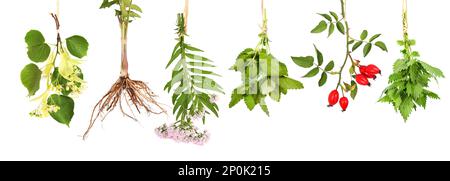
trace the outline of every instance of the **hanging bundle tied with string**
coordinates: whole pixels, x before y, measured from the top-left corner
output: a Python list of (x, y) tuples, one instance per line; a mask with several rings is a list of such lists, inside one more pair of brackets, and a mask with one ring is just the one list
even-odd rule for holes
[(229, 69), (241, 73), (241, 84), (233, 90), (229, 107), (233, 107), (242, 100), (243, 100), (248, 109), (253, 110), (256, 105), (259, 105), (266, 115), (269, 116), (269, 110), (266, 101), (266, 97), (270, 97), (274, 101), (279, 102), (281, 98), (281, 95), (285, 95), (291, 89), (303, 89), (303, 83), (288, 77), (288, 70), (285, 64), (275, 58), (270, 50), (268, 34), (267, 33), (268, 29), (267, 24), (267, 15), (264, 0), (261, 0), (262, 23), (259, 35), (260, 40), (255, 48), (248, 48), (242, 51), (238, 56), (234, 65)]
[[(83, 81), (83, 74), (80, 65), (83, 61), (77, 60), (86, 57), (89, 45), (86, 39), (79, 35), (75, 35), (65, 39), (61, 39), (60, 31), (59, 0), (55, 2), (57, 7), (56, 13), (50, 14), (54, 21), (56, 29), (56, 43), (52, 44), (48, 42), (40, 31), (36, 30), (31, 30), (26, 34), (25, 39), (28, 51), (27, 54), (31, 62), (22, 69), (20, 76), (22, 83), (28, 91), (28, 97), (33, 97), (31, 101), (39, 103), (38, 109), (33, 110), (29, 115), (42, 118), (50, 116), (59, 123), (69, 126), (74, 114), (74, 110), (75, 104), (73, 98), (78, 96), (85, 86), (85, 81)], [(45, 81), (45, 90), (37, 96), (35, 96), (40, 89), (41, 81)]]
[(408, 31), (407, 0), (402, 0), (403, 2), (402, 20), (403, 28), (403, 39), (398, 41), (398, 45), (402, 47), (402, 51), (401, 52), (403, 56), (394, 63), (393, 72), (389, 78), (389, 85), (383, 92), (382, 98), (378, 101), (381, 102), (388, 103), (393, 105), (395, 111), (400, 112), (400, 113), (406, 123), (411, 113), (419, 107), (426, 108), (428, 98), (429, 99), (440, 99), (440, 97), (435, 93), (428, 89), (430, 81), (433, 79), (437, 81), (438, 78), (444, 78), (443, 72), (438, 68), (430, 65), (424, 61), (421, 60), (419, 52), (412, 50), (412, 46), (414, 46), (416, 42), (415, 40), (409, 38)]
[(185, 0), (184, 13), (178, 13), (177, 18), (176, 39), (177, 43), (174, 48), (166, 68), (173, 67), (170, 81), (168, 81), (164, 88), (168, 93), (172, 92), (172, 102), (174, 106), (173, 113), (176, 117), (175, 123), (168, 125), (165, 124), (155, 129), (157, 134), (162, 138), (166, 138), (189, 143), (193, 143), (201, 145), (208, 141), (210, 135), (205, 131), (201, 131), (195, 126), (195, 122), (200, 121), (205, 124), (207, 115), (212, 114), (218, 117), (219, 108), (217, 104), (217, 93), (223, 94), (223, 88), (212, 78), (220, 76), (212, 71), (215, 66), (211, 60), (200, 55), (203, 51), (187, 43), (187, 28), (189, 5), (189, 0)]
[(142, 13), (142, 9), (138, 5), (133, 4), (133, 0), (103, 0), (100, 9), (115, 7), (118, 7), (115, 11), (120, 26), (121, 34), (121, 64), (120, 75), (117, 81), (113, 84), (111, 88), (100, 100), (95, 106), (92, 112), (88, 128), (84, 134), (82, 139), (86, 139), (86, 137), (96, 121), (97, 120), (104, 120), (107, 115), (118, 106), (123, 115), (136, 121), (138, 120), (134, 114), (133, 108), (140, 114), (142, 110), (149, 114), (159, 114), (167, 112), (156, 100), (157, 95), (151, 91), (149, 87), (144, 82), (130, 79), (128, 69), (127, 45), (128, 41), (128, 33), (129, 23), (130, 23), (140, 17), (139, 13)]

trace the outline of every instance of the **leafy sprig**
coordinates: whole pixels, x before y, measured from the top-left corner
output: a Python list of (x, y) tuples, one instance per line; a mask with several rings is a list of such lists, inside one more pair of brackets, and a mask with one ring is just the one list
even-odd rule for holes
[(398, 41), (398, 45), (402, 47), (401, 51), (403, 58), (397, 60), (393, 66), (393, 72), (389, 77), (389, 86), (383, 91), (383, 95), (379, 102), (389, 103), (393, 105), (394, 109), (400, 113), (405, 121), (407, 121), (411, 113), (419, 107), (426, 108), (428, 99), (440, 99), (439, 95), (427, 89), (432, 79), (444, 78), (444, 73), (439, 68), (431, 66), (425, 62), (420, 60), (420, 55), (418, 51), (413, 51), (411, 47), (416, 44), (416, 40), (409, 39), (407, 18), (406, 0), (403, 0), (403, 28), (404, 32), (403, 39)]
[(188, 35), (186, 34), (185, 19), (183, 13), (177, 14), (177, 39), (178, 43), (176, 44), (171, 57), (165, 69), (173, 65), (172, 76), (171, 80), (169, 80), (163, 89), (169, 92), (173, 91), (172, 102), (174, 105), (173, 114), (176, 115), (176, 124), (183, 129), (192, 129), (194, 120), (201, 120), (205, 123), (207, 114), (213, 114), (218, 117), (219, 106), (216, 103), (217, 95), (214, 93), (223, 93), (223, 88), (215, 81), (210, 77), (219, 75), (207, 69), (215, 67), (210, 59), (202, 56), (198, 55), (202, 50), (192, 46), (185, 41)]
[[(324, 57), (320, 50), (314, 45), (317, 60), (315, 61), (313, 56), (309, 56), (291, 57), (295, 64), (303, 68), (313, 68), (303, 77), (310, 78), (320, 75), (320, 78), (318, 82), (318, 86), (321, 87), (325, 85), (329, 76), (331, 75), (339, 77), (336, 88), (337, 91), (339, 88), (344, 96), (346, 92), (350, 92), (351, 97), (355, 99), (358, 92), (358, 86), (356, 78), (357, 73), (356, 70), (360, 65), (360, 61), (353, 58), (352, 55), (363, 46), (362, 53), (364, 57), (368, 56), (374, 45), (383, 51), (387, 52), (388, 50), (384, 42), (377, 40), (382, 34), (376, 34), (369, 36), (369, 31), (363, 30), (360, 34), (358, 39), (351, 36), (350, 31), (349, 24), (347, 20), (346, 7), (346, 0), (340, 0), (341, 4), (341, 16), (331, 10), (329, 13), (319, 14), (324, 20), (321, 20), (310, 32), (316, 34), (327, 31), (328, 37), (331, 37), (337, 28), (339, 32), (346, 37), (346, 42), (345, 46), (346, 48), (345, 57), (342, 65), (335, 71), (335, 61), (331, 60), (326, 64), (324, 66)], [(350, 80), (346, 82), (343, 78), (348, 61), (352, 62), (348, 68), (350, 75)]]
[(285, 64), (275, 58), (270, 51), (269, 40), (267, 32), (267, 18), (265, 8), (263, 11), (263, 22), (262, 31), (259, 35), (260, 40), (256, 48), (247, 48), (239, 54), (234, 65), (229, 69), (241, 73), (241, 85), (233, 90), (229, 107), (233, 107), (243, 99), (249, 110), (253, 110), (256, 105), (259, 105), (262, 110), (269, 116), (269, 110), (265, 100), (268, 95), (274, 101), (279, 102), (281, 98), (281, 95), (286, 95), (289, 89), (303, 89), (303, 83), (288, 77), (288, 70)]
[[(56, 24), (57, 32), (57, 39), (55, 45), (47, 43), (42, 33), (37, 30), (31, 30), (26, 34), (25, 39), (28, 49), (27, 54), (29, 58), (33, 63), (26, 65), (22, 70), (20, 75), (22, 84), (27, 88), (29, 97), (35, 96), (40, 89), (41, 82), (45, 82), (46, 90), (41, 94), (31, 100), (40, 102), (38, 108), (31, 112), (29, 115), (42, 118), (50, 116), (59, 123), (69, 126), (74, 114), (74, 104), (73, 97), (81, 93), (84, 86), (83, 73), (79, 65), (83, 62), (75, 58), (84, 58), (87, 54), (89, 44), (86, 39), (78, 35), (71, 36), (63, 41), (60, 36), (59, 31), (60, 23), (56, 14), (52, 14)], [(41, 63), (41, 67), (37, 66)]]

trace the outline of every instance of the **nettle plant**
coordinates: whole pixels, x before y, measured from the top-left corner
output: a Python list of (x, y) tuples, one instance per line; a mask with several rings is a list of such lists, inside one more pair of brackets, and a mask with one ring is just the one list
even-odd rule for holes
[[(338, 81), (335, 89), (331, 91), (328, 97), (328, 106), (331, 107), (339, 102), (343, 112), (346, 111), (349, 101), (345, 94), (349, 93), (352, 99), (356, 98), (358, 91), (358, 84), (362, 86), (371, 86), (370, 79), (376, 80), (376, 74), (381, 74), (381, 70), (376, 66), (372, 64), (366, 65), (362, 65), (360, 60), (354, 59), (352, 55), (356, 53), (357, 50), (362, 48), (362, 52), (364, 57), (368, 56), (371, 51), (373, 46), (375, 46), (384, 51), (388, 52), (386, 45), (381, 41), (376, 41), (382, 34), (377, 34), (370, 36), (367, 30), (362, 31), (359, 38), (351, 37), (349, 24), (346, 18), (346, 0), (341, 0), (341, 16), (332, 11), (326, 14), (319, 14), (324, 20), (320, 21), (318, 25), (312, 29), (311, 33), (319, 33), (326, 32), (329, 38), (335, 31), (336, 28), (339, 32), (339, 33), (345, 36), (346, 40), (345, 48), (346, 48), (345, 58), (342, 64), (338, 70), (335, 70), (335, 62), (331, 60), (328, 63), (324, 64), (324, 57), (320, 50), (315, 45), (316, 61), (313, 56), (299, 57), (292, 57), (292, 59), (298, 66), (310, 69), (308, 73), (302, 77), (311, 78), (320, 75), (318, 86), (321, 87), (326, 84), (329, 76), (338, 76)], [(349, 72), (349, 78), (346, 82), (344, 79), (344, 73)], [(339, 90), (342, 94), (342, 96), (339, 95)], [(350, 62), (348, 66), (346, 64)]]
[(408, 32), (407, 9), (407, 1), (403, 0), (403, 40), (399, 40), (398, 43), (402, 48), (401, 52), (403, 56), (394, 63), (393, 68), (393, 72), (389, 77), (389, 86), (383, 91), (383, 95), (379, 102), (389, 103), (393, 105), (394, 109), (401, 114), (405, 122), (406, 122), (413, 110), (416, 110), (418, 106), (426, 108), (428, 98), (435, 99), (440, 99), (440, 97), (435, 93), (427, 89), (431, 80), (431, 79), (444, 78), (443, 72), (438, 68), (434, 67), (419, 59), (420, 55), (418, 51), (413, 51), (411, 47), (415, 45), (415, 40), (409, 38)]
[[(145, 82), (129, 79), (127, 51), (128, 33), (129, 24), (140, 17), (139, 13), (142, 13), (142, 9), (131, 0), (104, 0), (99, 9), (118, 7), (115, 10), (115, 15), (118, 19), (121, 32), (121, 69), (119, 78), (112, 86), (110, 90), (105, 94), (95, 106), (92, 112), (89, 126), (83, 136), (84, 140), (97, 119), (104, 120), (107, 115), (118, 106), (120, 109), (123, 115), (136, 121), (137, 121), (133, 109), (135, 109), (140, 113), (142, 109), (149, 114), (159, 114), (167, 112), (164, 109), (156, 100), (157, 95), (149, 89)], [(125, 112), (125, 109), (129, 109), (130, 113)]]
[(259, 35), (260, 40), (256, 48), (248, 48), (242, 51), (238, 56), (234, 65), (229, 69), (241, 73), (241, 85), (233, 90), (229, 107), (233, 107), (243, 99), (249, 110), (253, 110), (256, 105), (259, 105), (262, 110), (269, 116), (269, 110), (265, 100), (267, 96), (278, 103), (281, 99), (281, 95), (286, 95), (289, 89), (302, 89), (303, 85), (301, 82), (288, 77), (288, 70), (285, 64), (275, 58), (270, 51), (269, 40), (267, 32), (267, 21), (266, 10), (263, 6), (263, 23), (261, 27), (262, 31)]
[[(50, 116), (59, 123), (69, 126), (74, 114), (74, 110), (75, 104), (73, 98), (78, 96), (85, 86), (82, 70), (79, 66), (83, 61), (76, 59), (86, 57), (89, 45), (86, 39), (78, 35), (72, 36), (63, 40), (60, 35), (60, 23), (57, 14), (50, 14), (56, 23), (56, 44), (52, 44), (48, 43), (41, 32), (37, 30), (31, 30), (26, 34), (25, 41), (28, 47), (27, 55), (32, 62), (24, 67), (20, 74), (21, 81), (28, 91), (28, 97), (36, 96), (32, 100), (40, 103), (37, 109), (30, 112), (30, 116), (42, 118)], [(45, 90), (42, 94), (35, 96), (39, 90), (42, 82), (45, 83)]]
[(189, 143), (189, 142), (201, 145), (208, 141), (210, 134), (206, 131), (199, 131), (194, 125), (194, 121), (202, 121), (204, 125), (206, 120), (206, 115), (213, 114), (218, 117), (219, 106), (216, 104), (217, 98), (216, 93), (224, 93), (222, 87), (210, 77), (219, 75), (207, 69), (215, 67), (210, 59), (197, 55), (203, 51), (190, 45), (186, 41), (187, 34), (186, 31), (186, 18), (183, 13), (177, 14), (177, 23), (176, 34), (179, 36), (175, 39), (179, 42), (175, 46), (170, 59), (166, 67), (166, 69), (173, 65), (171, 80), (165, 85), (164, 90), (172, 92), (173, 114), (176, 115), (176, 122), (168, 126), (165, 124), (156, 129), (156, 133), (161, 137)]

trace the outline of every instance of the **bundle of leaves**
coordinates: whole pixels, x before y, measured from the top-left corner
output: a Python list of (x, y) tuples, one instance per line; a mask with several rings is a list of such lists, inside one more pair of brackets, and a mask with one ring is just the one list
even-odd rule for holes
[(259, 105), (262, 110), (269, 116), (269, 110), (265, 100), (268, 95), (274, 101), (279, 102), (281, 98), (281, 95), (286, 95), (289, 89), (303, 89), (303, 83), (288, 77), (288, 70), (285, 64), (275, 58), (270, 51), (269, 40), (267, 32), (267, 22), (266, 11), (264, 10), (262, 31), (259, 35), (260, 41), (256, 47), (257, 48), (247, 48), (239, 54), (234, 65), (229, 69), (241, 73), (241, 85), (233, 90), (229, 107), (231, 108), (243, 100), (249, 110), (253, 110), (256, 105)]
[(389, 78), (389, 85), (383, 92), (383, 94), (379, 101), (380, 102), (392, 104), (395, 110), (401, 114), (405, 122), (406, 122), (413, 110), (415, 110), (419, 107), (426, 108), (428, 99), (441, 99), (438, 95), (428, 89), (431, 79), (437, 80), (439, 78), (444, 78), (444, 74), (440, 69), (432, 66), (423, 61), (420, 60), (420, 55), (418, 51), (413, 51), (412, 48), (416, 43), (414, 39), (409, 39), (408, 29), (407, 0), (403, 0), (403, 11), (402, 15), (403, 31), (403, 40), (397, 41), (398, 45), (402, 47), (401, 53), (403, 54), (403, 58), (397, 60), (393, 66), (393, 72)]
[[(51, 14), (56, 24), (57, 33), (56, 38), (56, 44), (48, 44), (42, 33), (37, 30), (30, 30), (25, 37), (25, 41), (28, 46), (28, 57), (33, 62), (24, 67), (20, 75), (22, 84), (27, 88), (29, 97), (35, 96), (40, 89), (41, 82), (45, 82), (46, 89), (42, 94), (31, 99), (40, 102), (39, 107), (30, 113), (31, 116), (42, 118), (50, 116), (59, 123), (69, 126), (74, 114), (74, 110), (75, 104), (73, 98), (79, 95), (85, 86), (82, 70), (79, 66), (83, 61), (76, 59), (86, 57), (89, 45), (86, 39), (79, 35), (75, 35), (65, 39), (65, 41), (62, 40), (59, 32), (60, 24), (57, 14)], [(42, 66), (38, 66), (40, 63)]]
[[(83, 136), (84, 140), (97, 119), (103, 120), (117, 105), (125, 116), (137, 121), (133, 109), (135, 109), (140, 114), (142, 109), (149, 114), (158, 114), (165, 113), (164, 109), (156, 100), (157, 95), (142, 81), (129, 79), (127, 51), (128, 31), (129, 23), (140, 17), (139, 13), (142, 13), (142, 9), (131, 0), (104, 0), (99, 9), (118, 7), (115, 11), (115, 15), (119, 21), (121, 32), (121, 69), (120, 76), (110, 89), (95, 106), (92, 113), (89, 125)], [(125, 112), (126, 108), (130, 109), (129, 113)], [(124, 108), (123, 102), (125, 102), (126, 107)]]
[[(319, 87), (326, 85), (329, 76), (339, 76), (338, 81), (335, 89), (332, 90), (328, 98), (333, 97), (335, 99), (329, 99), (329, 103), (328, 106), (331, 107), (339, 101), (343, 111), (345, 111), (348, 105), (348, 99), (345, 94), (349, 93), (352, 99), (355, 99), (358, 93), (358, 84), (364, 86), (370, 86), (369, 78), (370, 79), (376, 80), (376, 74), (380, 74), (381, 72), (375, 65), (371, 64), (367, 66), (361, 64), (362, 61), (353, 58), (352, 54), (354, 54), (363, 47), (362, 51), (363, 57), (367, 57), (371, 51), (372, 47), (376, 46), (383, 51), (387, 52), (388, 50), (384, 42), (376, 40), (382, 35), (380, 34), (375, 34), (370, 36), (368, 31), (364, 30), (359, 34), (359, 38), (352, 37), (350, 31), (349, 24), (347, 20), (346, 5), (346, 0), (340, 0), (341, 4), (341, 15), (339, 15), (333, 11), (329, 11), (329, 13), (319, 13), (322, 19), (310, 32), (316, 34), (327, 32), (328, 37), (331, 37), (335, 31), (336, 28), (340, 34), (344, 35), (346, 40), (345, 45), (346, 52), (342, 65), (335, 71), (335, 63), (332, 59), (328, 63), (324, 64), (324, 56), (320, 50), (314, 45), (316, 55), (316, 59), (312, 56), (307, 56), (291, 57), (294, 63), (303, 68), (311, 69), (302, 77), (307, 78), (312, 78), (320, 75), (318, 82)], [(347, 69), (350, 76), (348, 81), (344, 80), (344, 75), (347, 71)], [(369, 72), (366, 67), (371, 67)], [(341, 95), (338, 94), (340, 90)]]
[[(197, 54), (203, 51), (186, 43), (186, 36), (187, 38), (185, 19), (183, 13), (177, 14), (177, 29), (176, 29), (178, 37), (176, 39), (178, 43), (176, 44), (171, 57), (165, 69), (173, 65), (171, 80), (167, 82), (164, 88), (168, 93), (172, 92), (173, 114), (176, 115), (176, 121), (173, 125), (182, 130), (194, 132), (198, 132), (193, 125), (195, 120), (202, 120), (203, 124), (205, 124), (206, 116), (212, 113), (218, 117), (219, 106), (216, 103), (217, 97), (216, 93), (223, 93), (223, 88), (215, 81), (210, 77), (219, 75), (208, 69), (215, 67), (210, 59), (204, 57)], [(173, 137), (165, 137), (169, 139)]]

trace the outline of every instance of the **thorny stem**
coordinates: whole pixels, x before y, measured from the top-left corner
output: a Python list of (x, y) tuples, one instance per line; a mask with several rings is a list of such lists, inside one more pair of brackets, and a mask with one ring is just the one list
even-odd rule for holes
[(343, 71), (347, 62), (350, 57), (351, 60), (350, 50), (350, 46), (349, 42), (350, 40), (349, 27), (348, 22), (346, 18), (346, 0), (340, 0), (341, 2), (341, 6), (343, 19), (345, 23), (345, 25), (346, 33), (345, 31), (346, 37), (346, 53), (344, 62), (340, 69), (339, 74), (339, 79), (336, 88), (337, 90), (340, 86), (342, 91), (343, 89), (341, 85)]

